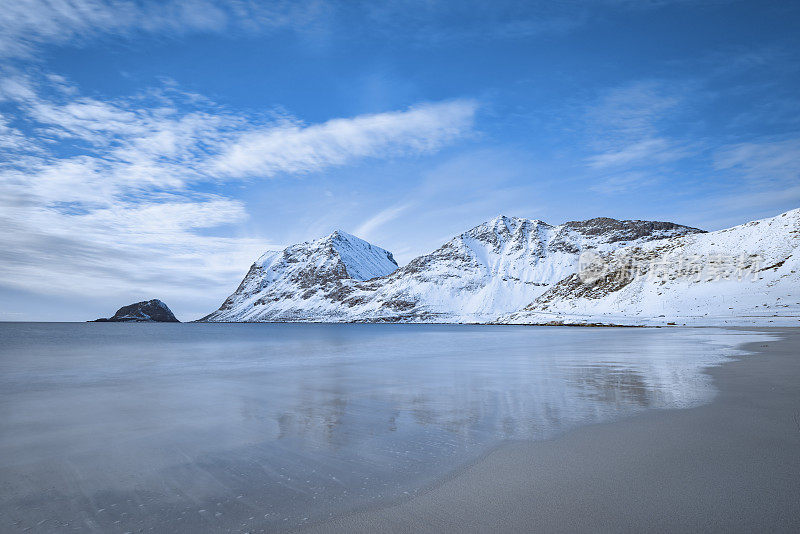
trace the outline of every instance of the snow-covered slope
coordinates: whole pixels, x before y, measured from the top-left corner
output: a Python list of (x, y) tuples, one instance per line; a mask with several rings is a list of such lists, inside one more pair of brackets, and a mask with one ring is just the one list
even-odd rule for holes
[(268, 254), (255, 263), (237, 291), (229, 297), (219, 310), (205, 319), (213, 321), (386, 321), (409, 322), (486, 322), (527, 305), (553, 284), (575, 272), (580, 252), (590, 249), (608, 253), (621, 247), (701, 231), (671, 223), (642, 221), (620, 221), (604, 218), (553, 226), (540, 221), (501, 216), (480, 225), (452, 239), (430, 254), (418, 257), (402, 268), (394, 270), (384, 260), (389, 253), (351, 236), (346, 252), (326, 244), (332, 237), (291, 247), (282, 252)]
[(602, 258), (609, 269), (596, 280), (585, 283), (578, 274), (571, 274), (537, 298), (523, 310), (500, 318), (498, 322), (534, 324), (550, 323), (679, 324), (697, 324), (708, 325), (731, 324), (800, 325), (800, 208), (777, 216), (710, 233), (689, 235), (624, 248)]
[(549, 286), (575, 271), (581, 251), (591, 248), (608, 252), (627, 244), (700, 231), (670, 223), (600, 219), (553, 226), (541, 221), (501, 216), (467, 231), (452, 239), (430, 254), (419, 257), (384, 279), (376, 280), (370, 295), (359, 296), (367, 302), (352, 309), (351, 318), (357, 320), (448, 322), (484, 322), (493, 320), (501, 314), (521, 308), (546, 290)]
[(254, 263), (236, 291), (222, 305), (218, 310), (202, 319), (208, 321), (285, 321), (322, 320), (329, 316), (336, 316), (343, 295), (348, 294), (347, 287), (351, 284), (386, 275), (398, 268), (391, 253), (345, 232), (337, 231), (327, 236), (314, 241), (293, 245), (281, 251), (268, 251)]

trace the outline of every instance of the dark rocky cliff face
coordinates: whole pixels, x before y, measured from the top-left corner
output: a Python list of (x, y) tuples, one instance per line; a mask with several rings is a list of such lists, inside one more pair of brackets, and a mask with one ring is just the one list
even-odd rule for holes
[(96, 320), (96, 322), (180, 322), (174, 315), (165, 303), (157, 299), (148, 301), (144, 301), (125, 306), (121, 308), (110, 318), (101, 318)]
[(600, 235), (609, 235), (609, 242), (631, 241), (645, 237), (659, 237), (664, 233), (663, 237), (671, 237), (675, 235), (684, 235), (707, 232), (702, 230), (670, 222), (631, 220), (620, 220), (604, 217), (600, 217), (582, 221), (568, 221), (564, 226), (578, 231), (582, 234), (591, 236)]

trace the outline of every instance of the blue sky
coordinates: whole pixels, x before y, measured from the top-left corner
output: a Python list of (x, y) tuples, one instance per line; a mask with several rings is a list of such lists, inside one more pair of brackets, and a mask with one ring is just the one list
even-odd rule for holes
[(344, 229), (392, 251), (402, 264), (468, 228), (501, 214), (561, 222), (599, 216), (667, 220), (713, 230), (776, 214), (800, 206), (800, 2), (611, 0), (540, 2), (411, 0), (405, 2), (243, 1), (16, 0), (0, 13), (0, 320), (83, 320), (113, 313), (121, 305), (148, 298), (164, 299), (181, 319), (194, 319), (218, 307), (262, 251)]

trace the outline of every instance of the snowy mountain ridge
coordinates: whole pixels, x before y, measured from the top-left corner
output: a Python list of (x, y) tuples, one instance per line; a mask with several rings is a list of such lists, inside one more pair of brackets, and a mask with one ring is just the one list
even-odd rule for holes
[(668, 222), (626, 221), (604, 218), (569, 222), (556, 226), (537, 220), (499, 216), (453, 238), (432, 253), (418, 257), (399, 269), (389, 252), (343, 232), (267, 254), (255, 262), (239, 287), (217, 311), (203, 319), (210, 321), (281, 321), (446, 322), (488, 322), (528, 305), (553, 285), (576, 271), (581, 251), (589, 250), (608, 253), (623, 247), (702, 232), (696, 229)]
[(777, 216), (710, 233), (694, 234), (622, 248), (602, 258), (608, 269), (597, 281), (586, 283), (576, 272), (564, 278), (522, 310), (500, 317), (497, 322), (509, 324), (583, 324), (587, 323), (732, 325), (739, 324), (787, 325), (798, 326), (800, 320), (800, 208)]

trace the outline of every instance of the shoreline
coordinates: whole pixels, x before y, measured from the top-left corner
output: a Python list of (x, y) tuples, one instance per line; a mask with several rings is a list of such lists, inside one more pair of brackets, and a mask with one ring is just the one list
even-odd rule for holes
[[(763, 329), (775, 330), (800, 328), (800, 316), (752, 316), (724, 317), (722, 322), (690, 322), (701, 317), (693, 316), (670, 317), (668, 321), (663, 318), (646, 318), (643, 322), (629, 321), (631, 318), (613, 318), (618, 322), (608, 322), (606, 317), (593, 316), (582, 321), (570, 320), (551, 320), (544, 322), (502, 322), (496, 321), (474, 322), (449, 322), (381, 321), (206, 321), (200, 320), (174, 321), (154, 321), (124, 320), (120, 321), (105, 319), (62, 321), (0, 321), (0, 323), (23, 324), (84, 324), (88, 323), (161, 324), (227, 324), (231, 325), (258, 324), (285, 325), (289, 324), (306, 325), (418, 325), (445, 326), (490, 326), (513, 327), (566, 327), (589, 328), (695, 328), (746, 329), (756, 330)], [(763, 319), (759, 321), (745, 322), (752, 319)], [(774, 322), (778, 320), (778, 324), (768, 324)]]
[(297, 532), (512, 532), (529, 530), (583, 532), (612, 531), (763, 531), (788, 532), (800, 529), (800, 328), (728, 327), (729, 332), (755, 331), (779, 335), (778, 341), (744, 343), (736, 347), (747, 354), (703, 371), (711, 376), (718, 391), (712, 402), (688, 409), (652, 410), (619, 420), (579, 427), (550, 440), (504, 442), (412, 496), (381, 507), (366, 509), (306, 526)]

